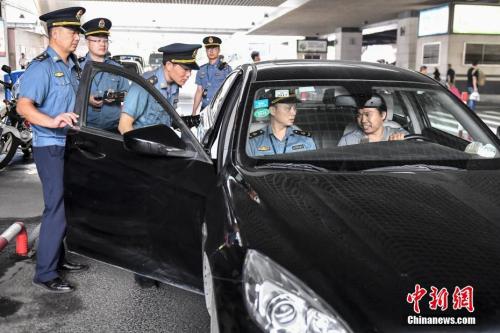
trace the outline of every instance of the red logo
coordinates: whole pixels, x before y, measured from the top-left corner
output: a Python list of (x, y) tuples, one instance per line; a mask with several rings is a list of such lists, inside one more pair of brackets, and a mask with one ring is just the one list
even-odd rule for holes
[[(453, 307), (452, 305), (453, 310), (465, 309), (471, 313), (474, 311), (473, 296), (473, 286), (467, 286), (463, 288), (456, 286), (452, 295)], [(438, 308), (442, 311), (448, 310), (449, 291), (444, 287), (440, 289), (434, 286), (430, 286), (429, 298), (430, 296), (429, 307), (432, 310), (437, 310)], [(413, 304), (413, 311), (418, 314), (420, 313), (420, 302), (427, 293), (427, 290), (416, 283), (414, 292), (407, 294), (406, 300), (409, 304)]]

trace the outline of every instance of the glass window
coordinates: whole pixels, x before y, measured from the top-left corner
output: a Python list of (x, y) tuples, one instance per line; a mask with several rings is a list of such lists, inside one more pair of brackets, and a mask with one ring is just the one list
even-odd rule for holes
[(472, 64), (473, 61), (477, 60), (479, 64), (500, 64), (500, 44), (487, 44), (465, 43), (465, 51), (464, 64)]
[(440, 44), (438, 43), (433, 43), (431, 44), (424, 44), (423, 47), (423, 57), (422, 64), (427, 65), (438, 65), (439, 63), (440, 51)]
[(333, 168), (357, 170), (397, 163), (408, 164), (432, 163), (464, 167), (470, 159), (499, 159), (498, 145), (491, 137), (491, 133), (472, 117), (471, 112), (463, 104), (455, 100), (443, 87), (427, 86), (413, 87), (409, 84), (394, 85), (394, 83), (349, 80), (323, 85), (307, 85), (301, 84), (280, 86), (258, 83), (252, 90), (251, 108), (247, 110), (249, 122), (244, 130), (246, 134), (245, 154), (259, 163), (271, 160), (316, 163)]

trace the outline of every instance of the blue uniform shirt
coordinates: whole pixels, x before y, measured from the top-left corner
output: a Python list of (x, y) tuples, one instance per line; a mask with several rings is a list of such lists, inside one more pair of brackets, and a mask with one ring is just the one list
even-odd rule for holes
[[(95, 108), (89, 105), (87, 113), (86, 125), (91, 127), (109, 130), (117, 129), (121, 111), (121, 105), (118, 103), (111, 103), (111, 104), (104, 102), (101, 108)], [(102, 97), (106, 91), (113, 92), (128, 91), (129, 87), (128, 81), (126, 78), (106, 72), (98, 72), (92, 80), (91, 95), (95, 96), (99, 95)], [(83, 69), (88, 61), (92, 61), (89, 53), (79, 65)], [(106, 56), (104, 63), (122, 67), (121, 65), (107, 57)]]
[(222, 84), (225, 79), (229, 74), (232, 70), (230, 66), (226, 65), (222, 70), (217, 69), (221, 60), (217, 60), (217, 62), (213, 64), (208, 63), (201, 66), (197, 74), (195, 83), (200, 86), (207, 91), (206, 95), (202, 99), (202, 104), (201, 109), (205, 108), (210, 102), (216, 92)]
[[(35, 58), (20, 78), (19, 93), (19, 97), (28, 98), (34, 102), (39, 111), (53, 118), (62, 113), (67, 112), (73, 112), (75, 103), (77, 89), (79, 85), (76, 68), (77, 64), (70, 58), (66, 64), (51, 47), (47, 47), (45, 53)], [(64, 128), (48, 128), (37, 125), (33, 125), (33, 146), (37, 147), (55, 145), (64, 146), (66, 138)]]
[[(171, 127), (171, 118), (165, 109), (157, 102), (155, 98), (144, 89), (136, 84), (132, 84), (126, 97), (123, 111), (135, 119), (132, 127), (137, 128), (158, 124), (164, 124)], [(157, 69), (143, 74), (143, 77), (152, 83), (156, 89), (160, 91), (161, 93), (176, 110), (179, 92), (179, 86), (175, 83), (168, 84), (165, 78), (163, 66), (161, 66)]]
[(250, 137), (248, 141), (249, 156), (260, 156), (280, 154), (311, 150), (315, 150), (316, 148), (314, 141), (309, 132), (301, 131), (297, 126), (291, 126), (287, 128), (285, 136), (282, 141), (275, 137), (273, 133), (270, 124), (263, 129), (250, 133)]

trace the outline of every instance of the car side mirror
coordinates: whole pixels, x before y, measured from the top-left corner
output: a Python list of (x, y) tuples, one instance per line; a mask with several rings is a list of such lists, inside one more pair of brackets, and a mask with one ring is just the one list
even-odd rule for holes
[(127, 132), (123, 136), (125, 149), (142, 154), (148, 155), (190, 158), (195, 156), (196, 152), (188, 150), (185, 142), (180, 139), (173, 129), (163, 124), (162, 124), (140, 128)]

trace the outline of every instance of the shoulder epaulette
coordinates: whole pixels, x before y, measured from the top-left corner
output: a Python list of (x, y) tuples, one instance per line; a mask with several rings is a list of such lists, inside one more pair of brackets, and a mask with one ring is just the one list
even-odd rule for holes
[(49, 58), (49, 54), (46, 52), (44, 52), (34, 58), (33, 60), (40, 61), (44, 61), (44, 60)]
[(250, 139), (252, 139), (261, 135), (265, 133), (264, 132), (263, 130), (256, 130), (258, 131), (251, 132), (249, 135)]
[(299, 130), (293, 130), (293, 133), (299, 135), (303, 136), (310, 137), (312, 136), (310, 132)]
[(152, 76), (146, 79), (151, 85), (155, 85), (158, 81), (158, 77), (155, 75)]

